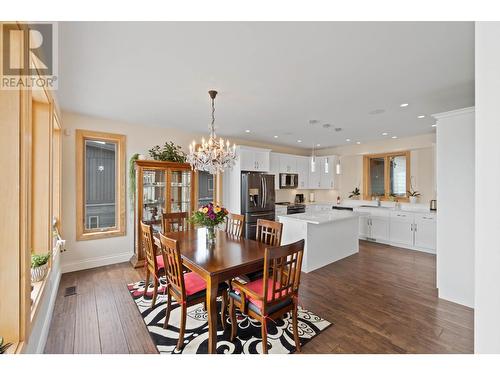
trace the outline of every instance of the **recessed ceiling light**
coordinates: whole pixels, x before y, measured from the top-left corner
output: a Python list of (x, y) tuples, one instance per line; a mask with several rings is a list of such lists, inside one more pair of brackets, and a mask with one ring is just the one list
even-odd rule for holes
[(320, 147), (321, 146), (318, 142), (318, 144), (316, 144), (316, 147)]
[(400, 107), (406, 107), (410, 104), (408, 103), (404, 103), (400, 104)]
[(420, 119), (425, 118), (425, 115), (418, 115), (417, 118)]
[(347, 137), (346, 142), (350, 142), (352, 140), (348, 138)]
[(278, 138), (278, 136), (276, 135), (274, 135), (274, 138)]
[(382, 136), (386, 136), (389, 134), (387, 132), (383, 132), (382, 135)]
[(299, 139), (299, 140), (296, 141), (299, 143), (301, 143), (303, 141)]
[(250, 133), (250, 130), (246, 129), (248, 130), (245, 130), (246, 133)]
[(399, 137), (395, 136), (390, 137), (393, 139), (397, 139)]
[(375, 115), (384, 113), (386, 111), (383, 109), (375, 109), (373, 110), (369, 112), (367, 112), (371, 115)]
[(432, 127), (436, 127), (437, 125), (438, 124), (433, 124)]
[(357, 141), (356, 144), (358, 144), (358, 145), (362, 143), (359, 141)]

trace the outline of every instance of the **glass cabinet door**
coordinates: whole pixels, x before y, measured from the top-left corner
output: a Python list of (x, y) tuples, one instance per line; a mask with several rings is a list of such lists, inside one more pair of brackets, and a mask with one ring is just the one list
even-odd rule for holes
[(143, 201), (142, 214), (143, 222), (146, 224), (152, 225), (154, 231), (161, 231), (161, 227), (162, 213), (166, 211), (165, 199), (166, 195), (166, 175), (165, 170), (155, 169), (143, 169)]
[(191, 170), (171, 170), (170, 189), (170, 212), (191, 212)]

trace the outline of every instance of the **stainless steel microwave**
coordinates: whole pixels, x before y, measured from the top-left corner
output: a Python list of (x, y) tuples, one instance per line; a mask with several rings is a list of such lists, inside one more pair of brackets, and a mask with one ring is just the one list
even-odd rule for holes
[(298, 186), (298, 174), (283, 173), (279, 173), (279, 185), (280, 189), (296, 189)]

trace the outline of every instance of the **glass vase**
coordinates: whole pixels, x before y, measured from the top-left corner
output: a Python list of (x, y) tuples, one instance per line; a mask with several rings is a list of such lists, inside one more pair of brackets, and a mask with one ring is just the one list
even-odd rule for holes
[(207, 243), (211, 245), (215, 244), (216, 236), (215, 226), (207, 226), (207, 233), (206, 240), (207, 238)]

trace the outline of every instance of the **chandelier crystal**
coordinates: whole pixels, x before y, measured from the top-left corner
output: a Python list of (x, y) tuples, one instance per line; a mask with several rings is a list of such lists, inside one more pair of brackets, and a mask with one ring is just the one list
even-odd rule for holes
[(236, 158), (235, 145), (231, 146), (228, 140), (225, 141), (221, 138), (217, 139), (215, 131), (215, 108), (214, 101), (217, 94), (217, 91), (212, 90), (208, 92), (211, 98), (212, 114), (212, 121), (210, 127), (210, 134), (207, 142), (203, 137), (201, 143), (197, 148), (195, 140), (189, 147), (189, 153), (186, 160), (190, 163), (193, 170), (204, 171), (208, 172), (214, 175), (227, 169), (233, 166)]

